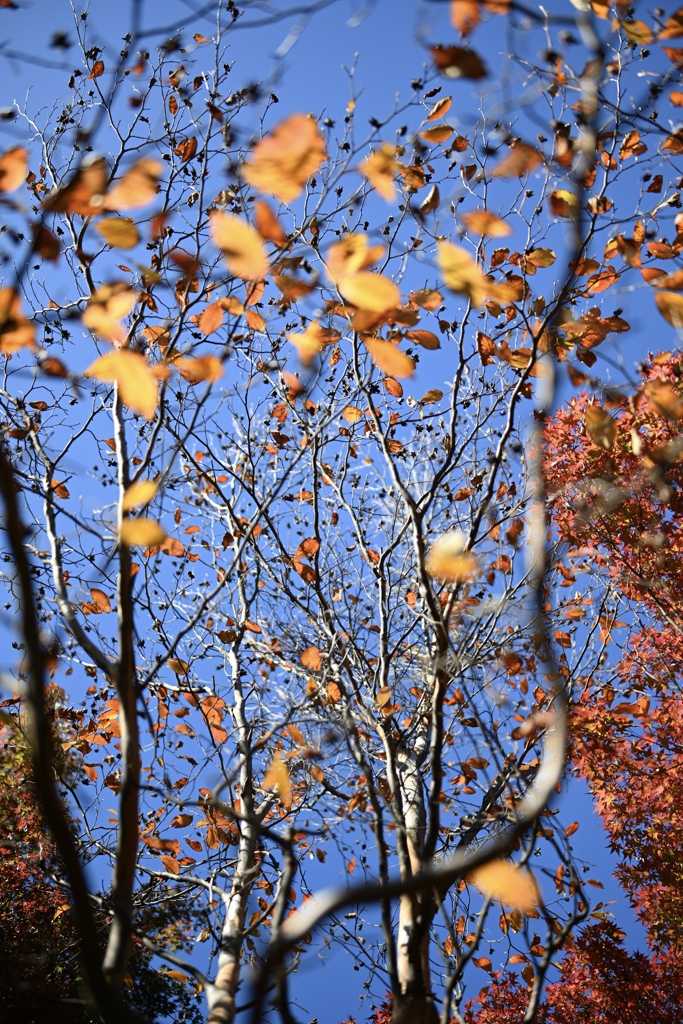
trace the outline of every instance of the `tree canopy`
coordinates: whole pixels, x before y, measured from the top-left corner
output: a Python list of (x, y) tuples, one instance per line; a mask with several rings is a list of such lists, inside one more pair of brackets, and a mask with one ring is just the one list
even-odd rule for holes
[[(325, 47), (333, 4), (209, 2), (156, 29), (138, 1), (120, 39), (99, 31), (97, 2), (53, 41), (54, 102), (35, 108), (31, 96), (0, 114), (7, 141), (0, 155), (1, 534), (6, 648), (0, 741), (0, 921), (6, 973), (0, 1008), (18, 1020), (200, 1021), (370, 1018), (375, 1024), (619, 1022), (648, 1014), (662, 1024), (676, 1021), (683, 987), (681, 852), (681, 486), (683, 223), (680, 209), (683, 11), (646, 13), (606, 0), (537, 6), (502, 0), (420, 4), (410, 29), (415, 67), (396, 67), (396, 100), (373, 106), (378, 72), (360, 58), (310, 90), (308, 110), (288, 101), (287, 77), (305, 66), (305, 46)], [(593, 865), (572, 800), (572, 775), (588, 783), (615, 857), (618, 884), (645, 930), (641, 952), (610, 902), (590, 898), (613, 868)], [(319, 957), (348, 955), (349, 1006), (330, 1005)], [(351, 16), (387, 39), (397, 30), (381, 4)], [(254, 64), (282, 26), (274, 61), (295, 55), (279, 80)], [(29, 40), (13, 39), (5, 57), (20, 66), (36, 56)]]

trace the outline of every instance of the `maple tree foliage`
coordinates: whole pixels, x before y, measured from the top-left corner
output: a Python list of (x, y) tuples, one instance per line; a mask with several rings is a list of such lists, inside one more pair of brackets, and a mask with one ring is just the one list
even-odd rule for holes
[[(628, 346), (634, 310), (605, 308), (635, 288), (673, 345), (683, 318), (678, 171), (683, 142), (659, 117), (658, 104), (679, 105), (681, 12), (644, 21), (602, 0), (557, 13), (494, 0), (434, 5), (418, 34), (430, 64), (388, 111), (363, 122), (363, 88), (347, 69), (350, 98), (338, 108), (289, 109), (231, 56), (255, 5), (217, 4), (189, 30), (151, 41), (135, 20), (120, 50), (98, 43), (86, 14), (78, 16), (64, 100), (43, 114), (18, 106), (0, 163), (3, 217), (0, 319), (4, 592), (16, 652), (5, 708), (24, 722), (33, 763), (8, 745), (4, 812), (28, 852), (5, 867), (21, 874), (52, 940), (41, 968), (47, 997), (79, 998), (84, 1014), (118, 1023), (174, 1011), (155, 992), (191, 1013), (202, 995), (210, 1024), (274, 1012), (292, 1024), (295, 1004), (310, 1002), (297, 968), (321, 950), (345, 948), (376, 1005), (376, 1022), (567, 1020), (574, 1004), (588, 1021), (646, 1004), (668, 973), (679, 991), (680, 821), (672, 779), (680, 769), (678, 426), (683, 408), (677, 353), (649, 358), (640, 381), (606, 381), (615, 346)], [(567, 719), (573, 768), (589, 781), (620, 863), (618, 876), (648, 932), (648, 954), (631, 953), (602, 902), (592, 906), (563, 776)], [(498, 91), (477, 41), (484, 29), (512, 41)], [(584, 389), (551, 417), (560, 389)], [(66, 696), (59, 704), (44, 700), (51, 678)], [(538, 40), (543, 60), (529, 59), (528, 39)], [(279, 10), (252, 25), (278, 24)]]

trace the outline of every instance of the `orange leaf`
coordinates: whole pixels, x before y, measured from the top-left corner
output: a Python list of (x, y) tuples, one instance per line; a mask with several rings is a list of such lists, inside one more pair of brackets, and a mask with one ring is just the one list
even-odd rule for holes
[(123, 218), (110, 218), (101, 221), (96, 227), (96, 229), (112, 247), (127, 249), (135, 247), (140, 240), (139, 232), (132, 220)]
[(316, 173), (327, 156), (324, 141), (319, 133), (315, 119), (311, 115), (296, 114), (279, 123), (253, 150), (251, 160), (243, 164), (242, 175), (247, 182), (262, 191), (271, 193), (284, 202), (289, 202), (297, 197), (310, 177)]
[(384, 373), (394, 377), (408, 378), (412, 376), (416, 365), (413, 360), (390, 343), (377, 339), (368, 339), (364, 342), (374, 364)]
[(669, 323), (678, 328), (683, 327), (683, 295), (673, 291), (662, 291), (656, 293), (654, 297), (658, 310)]
[(449, 126), (445, 125), (440, 125), (425, 129), (425, 130), (419, 133), (422, 138), (429, 143), (434, 144), (439, 144), (448, 140), (453, 133), (453, 129)]
[(292, 791), (289, 773), (286, 765), (280, 758), (275, 757), (271, 763), (264, 777), (262, 785), (264, 790), (273, 790), (287, 806), (291, 802), (291, 795)]
[(103, 591), (97, 588), (91, 588), (90, 592), (92, 600), (100, 612), (107, 613), (111, 611), (111, 604), (109, 599)]
[(268, 272), (268, 262), (261, 237), (245, 220), (224, 212), (216, 212), (211, 215), (211, 232), (214, 243), (225, 255), (228, 267), (233, 274), (245, 280), (256, 280), (265, 277)]
[(287, 237), (285, 232), (274, 213), (265, 201), (259, 200), (254, 206), (254, 222), (257, 230), (263, 239), (272, 242), (280, 247), (286, 244)]
[(539, 905), (540, 897), (535, 881), (529, 873), (504, 860), (494, 860), (478, 868), (471, 874), (469, 881), (485, 895), (508, 905), (517, 907), (526, 912), (533, 910)]
[(107, 191), (102, 203), (103, 208), (109, 210), (137, 209), (150, 203), (159, 191), (158, 180), (163, 171), (163, 166), (160, 161), (150, 158), (143, 158), (129, 170), (125, 173), (123, 177)]
[(465, 225), (467, 229), (483, 236), (496, 237), (504, 237), (512, 234), (512, 229), (507, 223), (496, 216), (485, 210), (478, 210), (460, 214), (459, 218)]
[(0, 156), (0, 192), (12, 192), (19, 188), (26, 178), (28, 170), (28, 155), (27, 150), (21, 147), (13, 147)]
[(452, 97), (443, 97), (436, 102), (429, 112), (426, 119), (428, 121), (436, 120), (446, 115), (450, 109), (452, 102)]
[(434, 543), (427, 556), (426, 569), (429, 575), (443, 579), (448, 582), (462, 582), (473, 577), (477, 568), (477, 559), (467, 548), (467, 537), (460, 530), (453, 530), (446, 533)]
[(519, 142), (512, 147), (510, 151), (492, 171), (492, 177), (519, 177), (528, 173), (544, 161), (543, 156), (533, 147), (525, 143)]
[(319, 671), (321, 667), (321, 658), (319, 649), (314, 646), (305, 649), (302, 653), (300, 659), (302, 666), (311, 670), (312, 671)]

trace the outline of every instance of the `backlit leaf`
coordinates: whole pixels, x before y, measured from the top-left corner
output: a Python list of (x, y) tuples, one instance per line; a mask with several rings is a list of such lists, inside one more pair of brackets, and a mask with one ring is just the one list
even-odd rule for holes
[(96, 229), (112, 247), (127, 249), (132, 248), (137, 245), (140, 239), (139, 233), (136, 226), (131, 220), (122, 218), (111, 218), (100, 221)]
[(90, 592), (92, 601), (96, 606), (99, 612), (103, 613), (107, 613), (111, 611), (111, 604), (109, 598), (103, 591), (98, 588), (90, 588)]
[(416, 366), (412, 359), (389, 342), (375, 339), (366, 339), (365, 345), (374, 364), (384, 373), (392, 377), (407, 378), (411, 377)]
[(560, 189), (552, 192), (549, 197), (549, 202), (551, 214), (555, 216), (568, 218), (573, 217), (578, 209), (579, 201), (577, 196), (573, 193), (565, 189)]
[(358, 169), (368, 180), (382, 198), (390, 202), (394, 201), (398, 193), (394, 180), (399, 168), (395, 155), (395, 147), (385, 143), (380, 148), (373, 150), (367, 158), (360, 164)]
[(430, 48), (435, 65), (439, 72), (447, 78), (456, 79), (462, 77), (473, 80), (478, 80), (486, 77), (487, 71), (483, 61), (475, 51), (463, 47), (438, 45)]
[(297, 197), (310, 177), (317, 172), (327, 155), (324, 141), (318, 130), (316, 120), (311, 116), (296, 114), (281, 122), (254, 147), (250, 160), (242, 165), (242, 176), (247, 182), (260, 190), (274, 195), (284, 202), (289, 202)]
[(512, 234), (512, 229), (507, 223), (488, 211), (484, 210), (478, 210), (459, 214), (459, 219), (465, 226), (470, 231), (483, 236), (496, 237), (504, 237)]
[(159, 190), (158, 181), (163, 172), (163, 164), (158, 160), (151, 158), (143, 158), (125, 173), (121, 179), (110, 187), (103, 199), (102, 205), (104, 209), (115, 211), (137, 209), (149, 204), (155, 197)]
[(482, 305), (491, 291), (491, 286), (486, 280), (479, 267), (466, 250), (446, 242), (440, 242), (438, 246), (438, 261), (442, 274), (444, 282), (451, 290), (467, 296), (475, 306)]
[(26, 178), (28, 170), (28, 155), (27, 150), (21, 147), (13, 147), (3, 153), (0, 157), (0, 192), (12, 192), (19, 188)]
[(443, 97), (438, 100), (430, 110), (427, 116), (426, 121), (432, 121), (444, 117), (450, 109), (452, 104), (452, 97)]
[(321, 658), (319, 649), (313, 646), (305, 649), (302, 653), (300, 659), (302, 666), (312, 671), (319, 671), (321, 667)]
[(140, 480), (128, 487), (123, 496), (122, 507), (124, 511), (130, 511), (138, 507), (146, 505), (153, 499), (157, 492), (157, 484), (151, 480), (147, 479), (145, 480)]
[(233, 274), (245, 280), (259, 280), (268, 274), (268, 261), (261, 237), (245, 220), (225, 212), (216, 212), (211, 215), (211, 232), (214, 243), (224, 253), (228, 267)]
[(381, 275), (367, 272), (359, 272), (343, 278), (338, 282), (338, 286), (345, 299), (360, 309), (366, 311), (379, 314), (395, 309), (401, 305), (401, 298), (399, 290), (393, 281)]
[(101, 286), (91, 297), (82, 317), (83, 324), (97, 335), (119, 345), (123, 344), (126, 338), (126, 331), (120, 320), (131, 312), (136, 302), (136, 293), (132, 288), (123, 282), (115, 283)]
[(655, 300), (658, 310), (667, 321), (675, 327), (679, 328), (683, 327), (683, 295), (673, 291), (660, 291), (655, 294)]
[(445, 534), (434, 543), (427, 556), (426, 569), (430, 576), (437, 577), (448, 582), (462, 582), (473, 577), (477, 568), (477, 559), (467, 548), (467, 538), (461, 530), (452, 530)]
[(492, 172), (492, 177), (519, 177), (528, 173), (544, 162), (543, 156), (534, 147), (522, 142), (517, 142), (495, 167)]
[(94, 378), (117, 385), (121, 401), (135, 412), (150, 420), (155, 416), (158, 400), (158, 381), (142, 355), (125, 349), (110, 352), (99, 358), (84, 372), (84, 376)]
[(533, 910), (540, 904), (540, 896), (535, 881), (529, 873), (504, 860), (495, 860), (478, 868), (470, 875), (469, 880), (476, 888), (486, 896), (498, 900), (504, 904), (516, 907), (526, 912)]
[(278, 757), (274, 758), (266, 772), (263, 781), (263, 789), (274, 791), (286, 805), (290, 803), (292, 790), (289, 773), (286, 764)]
[(160, 544), (166, 538), (166, 533), (158, 522), (142, 517), (132, 518), (124, 517), (119, 529), (119, 539), (125, 546), (139, 546), (148, 547)]
[(430, 127), (419, 133), (422, 138), (427, 142), (433, 144), (439, 144), (448, 140), (453, 133), (453, 129), (448, 125), (438, 126)]
[(608, 450), (613, 447), (617, 432), (616, 422), (607, 411), (595, 405), (588, 405), (585, 412), (585, 421), (586, 429), (593, 442), (598, 446)]

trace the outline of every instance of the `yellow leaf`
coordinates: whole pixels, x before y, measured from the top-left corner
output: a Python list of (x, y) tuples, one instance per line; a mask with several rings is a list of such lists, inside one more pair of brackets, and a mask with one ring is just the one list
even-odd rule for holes
[(82, 321), (93, 333), (118, 345), (124, 344), (126, 337), (126, 332), (120, 321), (132, 311), (136, 300), (136, 294), (134, 290), (122, 281), (102, 286), (90, 297), (89, 303), (82, 316)]
[(28, 153), (23, 147), (13, 147), (0, 156), (0, 192), (11, 192), (19, 188), (26, 178), (28, 171)]
[(517, 907), (526, 912), (532, 911), (539, 905), (540, 897), (537, 886), (531, 874), (504, 860), (494, 860), (472, 872), (469, 881), (485, 895), (508, 905)]
[(109, 218), (100, 222), (96, 227), (96, 229), (112, 247), (127, 249), (132, 248), (137, 245), (140, 240), (139, 232), (132, 220), (123, 218)]
[(291, 795), (292, 791), (289, 773), (286, 765), (279, 757), (275, 757), (271, 763), (263, 779), (263, 789), (274, 791), (281, 799), (286, 804), (291, 803)]
[(467, 548), (467, 536), (457, 529), (446, 533), (434, 543), (427, 556), (426, 569), (429, 575), (440, 578), (448, 582), (460, 582), (472, 578), (477, 569), (477, 559)]
[(492, 290), (492, 286), (487, 282), (479, 267), (465, 249), (453, 245), (447, 242), (440, 242), (438, 248), (438, 260), (445, 284), (453, 291), (466, 295), (475, 306), (482, 305)]
[(102, 205), (104, 209), (115, 211), (137, 209), (150, 203), (158, 193), (158, 180), (163, 171), (163, 163), (152, 158), (143, 158), (128, 171), (124, 175), (121, 180), (108, 190), (103, 199)]
[(512, 228), (503, 220), (485, 210), (478, 210), (460, 214), (459, 219), (464, 223), (467, 230), (472, 231), (483, 236), (496, 237), (504, 237), (512, 234)]
[(140, 480), (131, 485), (124, 493), (122, 504), (123, 511), (130, 511), (138, 507), (146, 505), (153, 499), (157, 492), (157, 484), (151, 480)]
[(150, 420), (155, 416), (158, 400), (158, 382), (143, 356), (125, 349), (121, 349), (106, 354), (98, 359), (85, 371), (84, 376), (93, 377), (106, 382), (116, 383), (121, 401), (131, 409)]
[(368, 246), (367, 234), (346, 233), (341, 240), (330, 247), (327, 256), (326, 267), (329, 278), (335, 282), (363, 270), (377, 262), (386, 253), (383, 245)]
[(268, 272), (268, 261), (261, 237), (245, 220), (224, 212), (214, 212), (211, 217), (211, 231), (214, 243), (224, 252), (228, 267), (233, 274), (245, 280), (255, 280), (265, 277)]
[(324, 329), (317, 322), (311, 322), (304, 332), (294, 333), (289, 333), (287, 337), (290, 343), (294, 345), (301, 361), (306, 366), (310, 366), (325, 346), (326, 345)]
[(271, 193), (284, 202), (289, 202), (297, 197), (310, 177), (317, 172), (327, 155), (324, 141), (319, 133), (315, 119), (311, 115), (296, 114), (281, 122), (253, 149), (251, 161), (243, 163), (242, 176), (247, 182), (262, 191)]
[(374, 364), (384, 373), (392, 377), (408, 378), (412, 376), (415, 366), (414, 360), (388, 342), (376, 339), (368, 339), (364, 342)]
[(358, 408), (354, 406), (347, 406), (343, 412), (343, 417), (347, 422), (352, 424), (357, 422), (362, 419), (363, 415), (362, 411)]
[(585, 411), (585, 421), (586, 429), (593, 442), (599, 447), (609, 450), (613, 447), (617, 431), (617, 427), (614, 419), (607, 411), (596, 405), (588, 405)]
[(397, 192), (394, 178), (399, 169), (395, 156), (395, 147), (390, 144), (386, 143), (372, 152), (357, 168), (383, 198), (390, 202), (396, 200)]
[(651, 43), (653, 39), (653, 34), (650, 28), (642, 21), (637, 20), (635, 21), (623, 21), (619, 24), (629, 39), (637, 45), (645, 46)]
[(134, 546), (141, 546), (148, 547), (160, 544), (165, 539), (166, 534), (160, 524), (144, 517), (130, 518), (125, 517), (119, 529), (119, 538), (121, 543), (129, 547)]
[(395, 309), (401, 305), (401, 298), (399, 290), (395, 284), (384, 276), (367, 272), (360, 272), (342, 278), (337, 284), (345, 299), (361, 310), (379, 314)]

